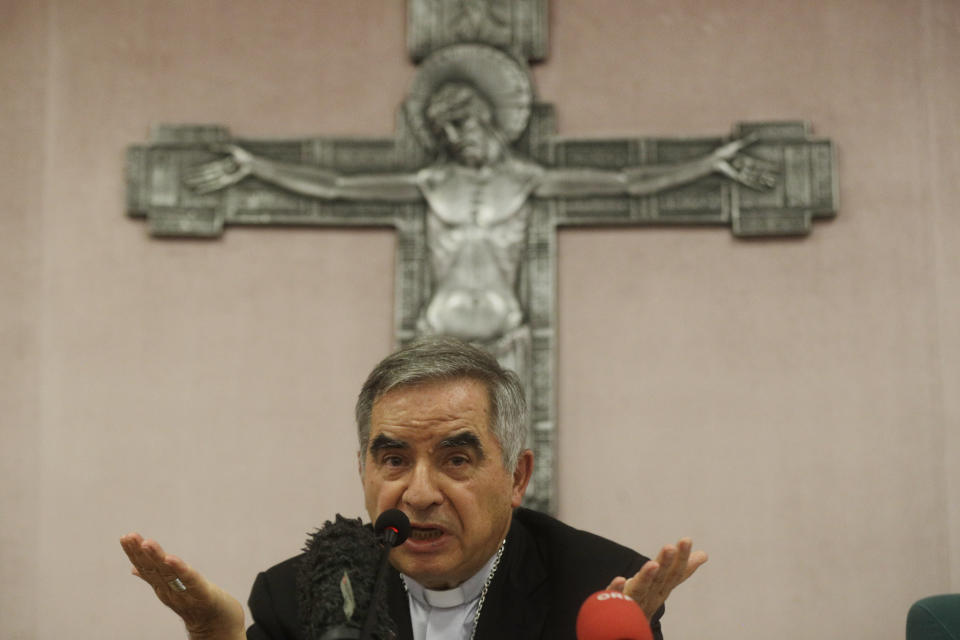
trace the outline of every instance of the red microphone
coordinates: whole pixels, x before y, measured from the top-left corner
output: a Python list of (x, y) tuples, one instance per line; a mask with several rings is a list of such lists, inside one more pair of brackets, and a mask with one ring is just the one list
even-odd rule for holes
[(584, 602), (579, 611), (576, 624), (576, 640), (652, 640), (652, 634), (648, 621), (639, 605), (633, 600), (619, 591), (603, 590), (590, 595)]

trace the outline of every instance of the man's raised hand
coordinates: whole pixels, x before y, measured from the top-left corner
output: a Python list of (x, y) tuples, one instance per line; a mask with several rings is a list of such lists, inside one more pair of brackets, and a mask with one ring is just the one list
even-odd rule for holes
[(649, 620), (661, 606), (674, 588), (686, 580), (702, 565), (707, 561), (708, 557), (704, 551), (692, 552), (692, 539), (684, 538), (675, 545), (667, 545), (663, 547), (655, 560), (648, 561), (636, 574), (628, 579), (624, 577), (616, 577), (606, 588), (623, 592), (639, 604)]
[(133, 566), (130, 572), (150, 584), (158, 598), (162, 602), (183, 619), (191, 640), (242, 640), (245, 636), (244, 612), (240, 603), (226, 592), (205, 578), (178, 557), (167, 554), (156, 541), (143, 539), (138, 533), (129, 533), (120, 539), (121, 545)]

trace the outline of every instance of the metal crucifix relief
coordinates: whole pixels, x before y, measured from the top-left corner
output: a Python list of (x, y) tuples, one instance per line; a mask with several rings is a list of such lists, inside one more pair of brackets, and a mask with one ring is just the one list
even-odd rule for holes
[(483, 346), (522, 377), (531, 405), (529, 442), (538, 460), (526, 503), (535, 508), (555, 512), (554, 456), (555, 230), (559, 225), (729, 225), (737, 236), (796, 235), (809, 233), (814, 218), (834, 216), (838, 191), (833, 146), (828, 140), (812, 139), (804, 122), (739, 123), (728, 138), (561, 140), (554, 137), (553, 106), (535, 101), (527, 63), (541, 59), (546, 49), (546, 0), (409, 0), (408, 5), (408, 47), (418, 67), (392, 139), (311, 138), (285, 141), (241, 140), (219, 126), (160, 126), (149, 144), (127, 150), (128, 214), (146, 218), (154, 235), (217, 237), (226, 225), (370, 225), (395, 227), (400, 236), (397, 249), (395, 333), (398, 344), (425, 334), (450, 334)]

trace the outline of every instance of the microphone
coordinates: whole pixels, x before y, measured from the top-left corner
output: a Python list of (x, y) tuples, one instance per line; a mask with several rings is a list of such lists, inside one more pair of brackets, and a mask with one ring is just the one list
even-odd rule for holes
[(379, 536), (383, 536), (385, 544), (389, 545), (389, 547), (399, 546), (408, 538), (411, 531), (411, 526), (408, 516), (398, 509), (390, 509), (385, 511), (378, 517), (374, 526), (374, 532)]
[(633, 600), (619, 591), (609, 590), (601, 590), (590, 595), (583, 603), (578, 613), (576, 625), (576, 640), (652, 640), (652, 633), (648, 621), (639, 605)]
[[(372, 637), (382, 640), (395, 637), (396, 627), (389, 615), (386, 599), (375, 596), (375, 581), (381, 562), (378, 537), (370, 526), (364, 526), (359, 518), (349, 519), (337, 514), (334, 521), (327, 521), (322, 528), (309, 535), (304, 548), (297, 576), (298, 605), (304, 637), (309, 640), (357, 640), (361, 634), (361, 626), (371, 613), (375, 612)], [(391, 524), (401, 533), (403, 523)]]
[[(374, 526), (374, 533), (383, 539), (383, 548), (380, 555), (379, 567), (374, 585), (372, 598), (375, 603), (381, 601), (381, 594), (388, 564), (390, 549), (405, 542), (411, 531), (411, 526), (408, 516), (398, 509), (389, 509), (379, 515)], [(369, 640), (377, 618), (377, 611), (375, 607), (371, 607), (367, 613), (367, 617), (360, 636), (360, 640)]]

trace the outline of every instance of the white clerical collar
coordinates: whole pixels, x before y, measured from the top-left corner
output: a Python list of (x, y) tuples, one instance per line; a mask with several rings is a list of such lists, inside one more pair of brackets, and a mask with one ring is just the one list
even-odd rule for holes
[(418, 601), (431, 607), (444, 608), (450, 608), (467, 604), (479, 599), (481, 592), (497, 558), (496, 552), (481, 569), (466, 581), (454, 588), (443, 590), (428, 589), (407, 575), (401, 574), (409, 594)]

